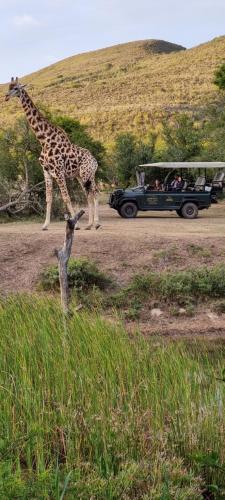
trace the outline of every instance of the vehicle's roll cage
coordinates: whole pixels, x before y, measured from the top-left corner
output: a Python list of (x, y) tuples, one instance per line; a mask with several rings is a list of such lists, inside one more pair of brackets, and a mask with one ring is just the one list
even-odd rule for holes
[[(159, 162), (157, 163), (153, 163), (143, 164), (139, 165), (136, 169), (136, 174), (138, 185), (144, 187), (145, 185), (145, 168), (153, 168), (168, 169), (169, 171), (164, 180), (163, 185), (165, 191), (169, 190), (168, 188), (169, 182), (168, 182), (171, 176), (179, 171), (179, 175), (182, 175), (182, 170), (194, 169), (198, 169), (198, 177), (193, 185), (189, 185), (184, 178), (185, 184), (181, 191), (189, 190), (198, 191), (211, 191), (218, 192), (223, 191), (224, 184), (225, 172), (224, 171), (220, 171), (215, 174), (210, 184), (206, 182), (206, 173), (207, 169), (221, 169), (225, 169), (225, 162)], [(205, 176), (201, 175), (201, 171), (203, 168), (205, 171)]]

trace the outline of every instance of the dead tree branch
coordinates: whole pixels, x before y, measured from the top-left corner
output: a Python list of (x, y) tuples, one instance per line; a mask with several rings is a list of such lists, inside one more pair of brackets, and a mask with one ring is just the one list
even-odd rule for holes
[(71, 252), (74, 234), (75, 225), (85, 212), (84, 210), (80, 210), (73, 218), (67, 218), (66, 230), (63, 247), (59, 250), (54, 250), (58, 260), (59, 276), (61, 296), (61, 303), (63, 311), (67, 315), (69, 311), (69, 293), (68, 278), (67, 267)]
[(29, 188), (25, 188), (20, 194), (18, 194), (14, 200), (11, 200), (4, 204), (5, 205), (0, 206), (0, 212), (7, 211), (11, 211), (9, 210), (13, 208), (22, 203), (23, 203), (23, 206), (14, 213), (16, 213), (22, 210), (27, 206), (28, 206), (30, 202), (28, 198), (26, 201), (26, 197), (36, 191), (41, 187), (44, 186), (44, 181), (43, 181)]

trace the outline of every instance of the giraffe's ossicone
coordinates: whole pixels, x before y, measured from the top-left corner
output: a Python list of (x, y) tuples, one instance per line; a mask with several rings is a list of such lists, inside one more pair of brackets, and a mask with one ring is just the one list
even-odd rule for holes
[(100, 228), (98, 209), (98, 193), (95, 178), (96, 171), (98, 167), (97, 161), (87, 149), (72, 144), (67, 135), (62, 129), (50, 123), (41, 113), (34, 104), (24, 87), (17, 78), (12, 78), (5, 99), (8, 100), (13, 97), (18, 97), (20, 100), (30, 126), (35, 134), (42, 147), (41, 154), (39, 159), (43, 169), (46, 188), (46, 218), (42, 229), (47, 229), (50, 222), (52, 201), (53, 178), (55, 179), (59, 187), (62, 198), (71, 216), (74, 217), (74, 212), (67, 187), (66, 180), (76, 178), (85, 194), (88, 202), (89, 218), (87, 229), (91, 229), (94, 225), (96, 229)]

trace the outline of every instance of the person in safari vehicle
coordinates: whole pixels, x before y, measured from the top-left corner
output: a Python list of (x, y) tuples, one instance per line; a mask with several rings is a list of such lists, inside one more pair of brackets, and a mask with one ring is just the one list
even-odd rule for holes
[(162, 185), (160, 181), (158, 180), (160, 179), (156, 179), (154, 183), (154, 185), (153, 190), (156, 191), (161, 191), (162, 189)]

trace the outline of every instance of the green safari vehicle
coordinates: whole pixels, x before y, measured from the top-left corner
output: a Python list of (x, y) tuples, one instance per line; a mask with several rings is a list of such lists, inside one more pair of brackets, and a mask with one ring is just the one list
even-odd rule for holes
[[(197, 217), (199, 210), (208, 209), (212, 203), (217, 203), (218, 195), (223, 192), (225, 172), (220, 171), (215, 174), (211, 183), (207, 184), (206, 179), (206, 169), (225, 169), (225, 162), (183, 162), (181, 163), (173, 162), (165, 163), (153, 163), (139, 166), (139, 171), (136, 171), (139, 186), (133, 188), (121, 189), (116, 189), (110, 194), (109, 201), (110, 207), (116, 210), (121, 217), (126, 218), (135, 218), (139, 211), (176, 211), (178, 216), (188, 219), (193, 219)], [(169, 171), (164, 180), (161, 191), (156, 191), (149, 185), (144, 184), (146, 167), (168, 169)], [(183, 179), (182, 189), (175, 189), (171, 188), (171, 177), (183, 171), (183, 169), (198, 169), (198, 174), (204, 169), (205, 175), (199, 175), (194, 185)]]

